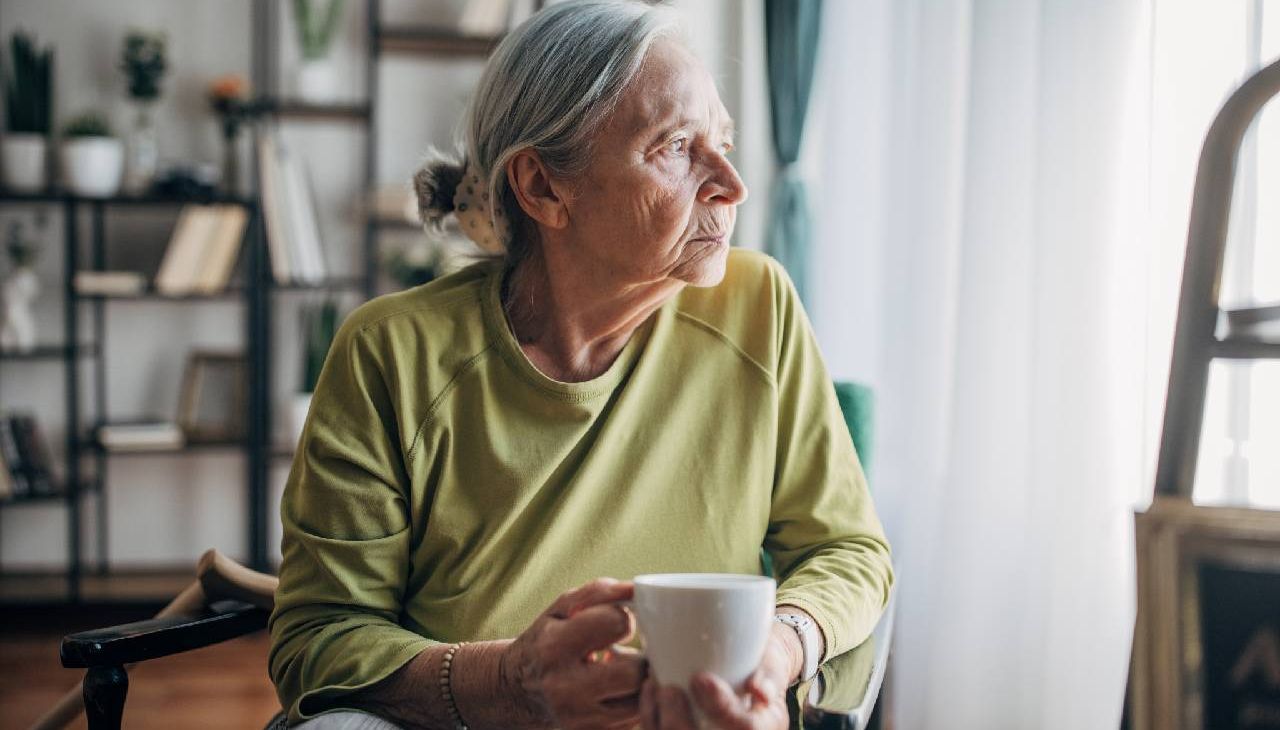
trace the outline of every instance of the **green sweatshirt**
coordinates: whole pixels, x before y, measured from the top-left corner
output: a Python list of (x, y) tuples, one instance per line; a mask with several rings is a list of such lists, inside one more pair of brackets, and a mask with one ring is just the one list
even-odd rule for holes
[(344, 697), (383, 679), (433, 643), (514, 638), (562, 592), (597, 577), (663, 572), (759, 573), (761, 546), (770, 554), (780, 580), (777, 601), (802, 607), (821, 625), (828, 658), (856, 646), (872, 631), (893, 581), (888, 547), (815, 339), (790, 281), (776, 262), (761, 254), (733, 249), (720, 286), (684, 289), (638, 330), (606, 373), (585, 383), (550, 380), (528, 361), (507, 325), (500, 306), (501, 266), (484, 262), (426, 285), (366, 303), (344, 321), (324, 367), (281, 503), (283, 559), (271, 626), (270, 674), (292, 722), (344, 705)]

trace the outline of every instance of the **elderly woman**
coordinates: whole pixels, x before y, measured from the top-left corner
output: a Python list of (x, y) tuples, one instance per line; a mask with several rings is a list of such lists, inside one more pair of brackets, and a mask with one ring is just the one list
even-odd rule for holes
[[(291, 721), (309, 727), (545, 728), (691, 727), (695, 705), (713, 725), (737, 728), (786, 726), (788, 687), (812, 674), (817, 662), (861, 643), (879, 618), (892, 582), (889, 551), (812, 332), (785, 272), (767, 256), (728, 247), (745, 186), (728, 160), (734, 129), (708, 72), (681, 43), (671, 11), (631, 1), (552, 4), (509, 35), (491, 58), (470, 111), (463, 164), (434, 161), (416, 179), (425, 218), (437, 222), (450, 213), (477, 243), (504, 253), (421, 287), (371, 301), (346, 319), (325, 365), (283, 500), (283, 561), (271, 632), (270, 672)], [(690, 690), (655, 686), (638, 651), (625, 647), (634, 627), (619, 602), (632, 596), (631, 576), (656, 572), (760, 573), (762, 546), (779, 575), (777, 614), (763, 662), (740, 697), (718, 678), (700, 675)]]

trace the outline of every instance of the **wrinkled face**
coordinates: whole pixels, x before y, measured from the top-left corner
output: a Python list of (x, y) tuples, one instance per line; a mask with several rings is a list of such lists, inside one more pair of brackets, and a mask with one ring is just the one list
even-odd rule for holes
[(651, 47), (641, 69), (623, 95), (615, 111), (595, 139), (593, 159), (584, 175), (573, 183), (574, 194), (565, 202), (569, 215), (569, 238), (586, 271), (604, 274), (612, 280), (638, 284), (672, 279), (694, 285), (711, 287), (722, 279), (737, 206), (746, 198), (746, 187), (726, 157), (733, 144), (733, 123), (720, 100), (710, 73), (688, 50), (673, 41), (659, 40)]

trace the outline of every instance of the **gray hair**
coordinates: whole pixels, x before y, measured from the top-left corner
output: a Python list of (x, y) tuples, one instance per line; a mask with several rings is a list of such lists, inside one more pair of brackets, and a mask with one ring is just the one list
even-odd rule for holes
[(670, 9), (631, 0), (573, 0), (545, 7), (506, 36), (490, 58), (469, 108), (462, 144), (465, 160), (435, 157), (414, 176), (422, 221), (438, 226), (453, 209), (453, 196), (468, 164), (480, 170), (490, 200), (498, 201), (511, 224), (511, 239), (506, 242), (506, 265), (514, 268), (529, 252), (534, 229), (508, 185), (505, 167), (512, 156), (523, 149), (533, 149), (554, 174), (567, 177), (579, 174), (588, 166), (593, 150), (592, 139), (609, 117), (622, 94), (640, 68), (651, 45), (657, 38), (676, 33), (678, 17)]

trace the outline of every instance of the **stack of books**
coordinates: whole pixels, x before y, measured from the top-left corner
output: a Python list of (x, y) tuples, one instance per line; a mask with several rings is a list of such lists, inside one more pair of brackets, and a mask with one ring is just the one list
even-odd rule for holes
[(141, 422), (104, 424), (97, 427), (95, 434), (98, 443), (104, 448), (110, 451), (143, 451), (174, 450), (182, 448), (185, 443), (184, 433), (176, 423), (160, 421), (145, 421)]
[(223, 291), (229, 284), (241, 246), (248, 219), (248, 211), (241, 205), (201, 205), (189, 204), (182, 208), (155, 280), (155, 289), (164, 295), (208, 294)]
[(17, 497), (50, 495), (59, 493), (52, 471), (50, 455), (44, 438), (33, 416), (26, 414), (0, 414), (0, 499)]
[(302, 160), (290, 151), (275, 128), (263, 128), (258, 138), (259, 146), (260, 185), (273, 278), (279, 284), (300, 283), (319, 284), (326, 278), (326, 272), (313, 192)]
[(143, 293), (146, 287), (146, 278), (140, 272), (126, 271), (78, 271), (74, 276), (73, 285), (77, 293), (84, 295), (115, 296), (133, 296)]

